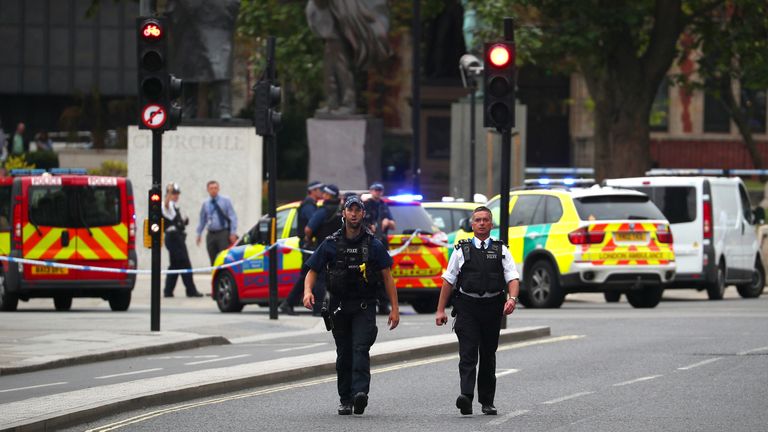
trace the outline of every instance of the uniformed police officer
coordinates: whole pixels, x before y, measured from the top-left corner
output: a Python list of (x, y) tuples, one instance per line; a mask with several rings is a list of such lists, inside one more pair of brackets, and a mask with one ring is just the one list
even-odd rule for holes
[(332, 314), (333, 332), (337, 353), (336, 364), (340, 402), (338, 415), (362, 414), (367, 406), (370, 383), (370, 364), (369, 351), (377, 336), (376, 317), (376, 286), (383, 283), (392, 305), (388, 320), (390, 331), (399, 324), (399, 311), (396, 291), (390, 269), (393, 262), (382, 243), (363, 227), (364, 205), (358, 196), (352, 196), (345, 201), (343, 208), (343, 227), (324, 240), (316, 250), (306, 264), (310, 269), (306, 277), (304, 293), (304, 306), (311, 310), (316, 300), (311, 292), (319, 273), (326, 272), (328, 284), (327, 289), (331, 295), (328, 309)]
[[(471, 224), (474, 238), (460, 241), (450, 259), (446, 270), (442, 276), (443, 280), (435, 321), (438, 326), (448, 323), (445, 311), (449, 298), (453, 295), (453, 309), (456, 314), (454, 327), (459, 343), (460, 358), (459, 365), (461, 395), (457, 398), (456, 405), (462, 415), (471, 415), (476, 377), (477, 381), (478, 400), (485, 415), (497, 415), (494, 403), (496, 381), (495, 374), (495, 355), (498, 345), (502, 317), (512, 313), (516, 307), (519, 290), (519, 276), (509, 250), (499, 241), (493, 240), (490, 235), (493, 224), (490, 210), (482, 205), (473, 211)], [(479, 353), (479, 371), (477, 365)]]

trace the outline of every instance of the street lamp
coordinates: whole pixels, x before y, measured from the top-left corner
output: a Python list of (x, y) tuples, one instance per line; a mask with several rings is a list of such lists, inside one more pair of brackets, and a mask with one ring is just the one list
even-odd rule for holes
[(469, 199), (474, 201), (475, 189), (475, 156), (476, 152), (475, 131), (475, 108), (477, 85), (477, 77), (483, 73), (483, 64), (477, 57), (471, 54), (465, 54), (460, 58), (459, 67), (464, 88), (470, 88), (470, 184)]

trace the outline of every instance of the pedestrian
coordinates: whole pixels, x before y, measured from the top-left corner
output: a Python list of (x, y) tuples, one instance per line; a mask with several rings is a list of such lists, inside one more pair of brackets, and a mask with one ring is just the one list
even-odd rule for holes
[(22, 155), (27, 152), (25, 141), (24, 142), (25, 124), (21, 121), (17, 126), (16, 130), (10, 142), (10, 147), (9, 154), (14, 156), (18, 156)]
[[(323, 198), (323, 204), (312, 216), (304, 230), (305, 236), (304, 240), (306, 245), (313, 249), (318, 245), (326, 238), (334, 233), (342, 227), (342, 209), (341, 202), (339, 198), (339, 189), (335, 184), (324, 185), (322, 190)], [(314, 290), (315, 297), (320, 300), (315, 307), (313, 311), (313, 315), (319, 316), (321, 312), (322, 299), (326, 297), (326, 277), (321, 277), (315, 285)]]
[[(317, 203), (323, 196), (322, 190), (325, 185), (318, 181), (311, 181), (307, 186), (307, 195), (299, 206), (297, 213), (297, 232), (300, 233), (299, 248), (307, 250), (313, 250), (314, 248), (306, 242), (303, 234), (306, 226), (311, 218), (318, 209)], [(294, 316), (295, 313), (293, 309), (294, 305), (299, 304), (303, 295), (304, 280), (306, 274), (306, 270), (303, 265), (299, 277), (286, 299), (279, 305), (279, 312)], [(302, 265), (306, 254), (302, 252)]]
[(197, 234), (196, 243), (198, 247), (202, 239), (202, 233), (207, 227), (206, 246), (212, 266), (218, 254), (222, 251), (228, 248), (237, 241), (237, 217), (231, 201), (228, 197), (219, 194), (220, 186), (217, 181), (212, 180), (207, 183), (207, 189), (210, 199), (206, 200), (201, 206), (199, 223), (196, 232)]
[(47, 152), (53, 151), (53, 145), (52, 141), (49, 137), (48, 132), (43, 131), (36, 134), (34, 143), (36, 147), (36, 151)]
[[(165, 246), (168, 250), (170, 262), (169, 270), (191, 269), (192, 267), (185, 241), (186, 237), (185, 229), (189, 222), (188, 218), (182, 217), (178, 202), (180, 195), (180, 188), (178, 184), (171, 182), (166, 187), (166, 194), (162, 208), (162, 213), (164, 220)], [(201, 293), (197, 291), (193, 278), (192, 273), (182, 273), (181, 277), (186, 289), (186, 297), (203, 297)], [(168, 273), (166, 279), (164, 297), (172, 297), (178, 278), (178, 273)]]
[(344, 225), (321, 243), (307, 262), (309, 269), (306, 277), (303, 304), (311, 310), (318, 299), (312, 293), (313, 287), (323, 271), (328, 273), (330, 298), (328, 308), (337, 355), (336, 363), (338, 392), (340, 400), (338, 415), (363, 414), (367, 405), (370, 386), (370, 348), (375, 341), (378, 331), (374, 306), (376, 302), (376, 285), (383, 284), (391, 302), (392, 309), (387, 322), (390, 330), (397, 327), (400, 319), (396, 291), (390, 269), (393, 262), (384, 245), (367, 230), (362, 223), (365, 212), (364, 205), (358, 196), (354, 196), (345, 201), (343, 208)]
[(8, 137), (4, 130), (2, 122), (2, 118), (0, 118), (0, 163), (4, 163), (8, 156), (8, 144), (7, 139)]
[[(387, 204), (383, 201), (384, 185), (377, 182), (369, 185), (369, 191), (370, 197), (365, 202), (366, 217), (365, 222), (369, 229), (373, 232), (375, 237), (388, 247), (388, 232), (395, 230), (396, 226), (395, 221)], [(385, 293), (381, 290), (378, 295), (379, 301), (378, 311), (380, 315), (389, 315), (389, 307)]]
[(454, 327), (459, 343), (459, 356), (460, 394), (455, 402), (462, 415), (471, 415), (476, 377), (478, 398), (483, 414), (497, 415), (494, 403), (496, 382), (495, 373), (495, 354), (497, 350), (502, 316), (513, 313), (518, 301), (519, 276), (510, 252), (502, 242), (493, 239), (489, 236), (493, 225), (490, 209), (481, 205), (472, 212), (471, 222), (474, 238), (460, 241), (455, 248), (462, 253), (452, 253), (446, 270), (442, 276), (443, 280), (436, 316), (436, 324), (440, 326), (447, 323), (445, 311), (449, 298), (453, 296)]

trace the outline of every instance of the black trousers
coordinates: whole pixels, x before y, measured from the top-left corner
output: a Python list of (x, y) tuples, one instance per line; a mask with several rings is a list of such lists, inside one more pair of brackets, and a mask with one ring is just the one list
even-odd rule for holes
[[(170, 261), (169, 270), (188, 269), (192, 268), (185, 241), (185, 235), (180, 232), (177, 231), (165, 233), (165, 245), (168, 250)], [(192, 273), (182, 273), (181, 277), (186, 289), (186, 294), (189, 295), (197, 293)], [(166, 277), (164, 293), (169, 295), (173, 294), (178, 278), (179, 274), (167, 274)]]
[[(334, 326), (333, 335), (335, 340), (337, 355), (336, 363), (338, 392), (341, 404), (351, 404), (355, 394), (362, 392), (368, 395), (370, 387), (370, 360), (369, 351), (376, 339), (378, 330), (376, 324), (376, 307), (375, 300), (367, 302), (365, 309), (360, 307), (360, 301), (355, 302), (351, 301), (343, 302), (342, 307), (334, 316)], [(331, 300), (332, 311), (337, 309), (333, 306), (339, 303)]]
[(496, 381), (495, 375), (496, 365), (495, 355), (498, 345), (504, 302), (504, 295), (483, 299), (476, 299), (459, 293), (454, 299), (454, 308), (457, 313), (454, 329), (458, 337), (460, 358), (459, 363), (459, 369), (461, 393), (473, 399), (475, 384), (477, 380), (478, 401), (482, 404), (494, 404)]
[(211, 265), (213, 265), (217, 256), (222, 251), (230, 247), (229, 231), (225, 229), (215, 231), (208, 231), (206, 238), (206, 245)]

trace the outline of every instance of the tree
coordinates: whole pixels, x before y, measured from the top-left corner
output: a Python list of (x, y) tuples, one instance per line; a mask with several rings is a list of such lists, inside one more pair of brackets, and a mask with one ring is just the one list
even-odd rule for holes
[[(755, 168), (760, 169), (764, 168), (764, 162), (758, 150), (753, 136), (755, 123), (765, 126), (765, 117), (766, 89), (768, 89), (768, 4), (763, 0), (731, 0), (720, 5), (710, 13), (702, 15), (693, 20), (690, 33), (691, 39), (691, 48), (700, 51), (695, 75), (681, 74), (677, 76), (678, 81), (689, 88), (705, 91), (716, 99), (722, 104), (737, 127)], [(688, 51), (681, 52), (681, 61), (688, 57)], [(752, 121), (759, 117), (757, 123)]]
[(495, 29), (497, 38), (502, 28), (500, 20), (505, 14), (498, 11), (509, 10), (508, 15), (522, 17), (518, 52), (522, 53), (521, 59), (563, 72), (578, 71), (583, 75), (595, 106), (594, 143), (595, 157), (594, 166), (597, 179), (641, 175), (651, 166), (649, 135), (649, 119), (652, 105), (657, 89), (678, 54), (678, 40), (683, 30), (694, 18), (706, 13), (723, 1), (719, 0), (494, 0), (490, 1), (474, 0), (473, 4), (487, 25), (481, 32), (482, 37), (488, 38), (490, 29)]

